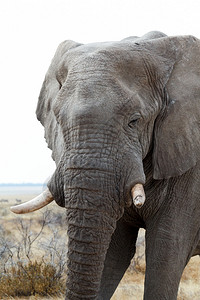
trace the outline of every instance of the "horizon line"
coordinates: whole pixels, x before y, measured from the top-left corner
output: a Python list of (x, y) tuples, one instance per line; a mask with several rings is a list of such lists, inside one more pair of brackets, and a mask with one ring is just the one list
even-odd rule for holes
[(45, 183), (38, 183), (40, 182), (36, 183), (29, 182), (25, 183), (17, 183), (12, 182), (8, 183), (0, 183), (0, 186), (42, 186), (47, 184)]

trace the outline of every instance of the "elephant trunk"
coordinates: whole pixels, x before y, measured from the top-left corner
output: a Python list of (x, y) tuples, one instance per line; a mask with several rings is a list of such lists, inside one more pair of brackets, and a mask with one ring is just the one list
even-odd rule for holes
[[(66, 299), (70, 300), (93, 299), (97, 299), (100, 286), (102, 273), (105, 259), (112, 235), (116, 227), (116, 222), (122, 215), (125, 204), (124, 197), (132, 187), (132, 183), (136, 182), (138, 175), (135, 179), (128, 175), (134, 171), (126, 172), (122, 163), (125, 155), (120, 149), (119, 140), (117, 137), (117, 131), (111, 134), (104, 128), (94, 132), (94, 128), (86, 127), (83, 125), (77, 129), (69, 130), (65, 135), (67, 153), (61, 160), (59, 165), (48, 186), (54, 198), (59, 205), (65, 206), (67, 215), (68, 229), (68, 270)], [(134, 198), (140, 196), (134, 192)]]
[(111, 179), (111, 174), (104, 175), (104, 179), (101, 180), (99, 172), (88, 170), (81, 171), (77, 170), (70, 170), (70, 175), (72, 179), (69, 184), (65, 189), (65, 195), (67, 212), (68, 230), (68, 269), (67, 286), (66, 299), (74, 300), (83, 299), (96, 299), (100, 285), (105, 258), (110, 241), (116, 225), (117, 215), (119, 209), (119, 205), (118, 201), (115, 201), (116, 196), (108, 193), (108, 187), (105, 187)]
[(78, 210), (68, 210), (67, 214), (69, 222), (68, 229), (68, 273), (67, 282), (66, 299), (74, 300), (87, 299), (96, 299), (100, 285), (101, 278), (106, 254), (110, 242), (111, 236), (114, 231), (115, 225), (115, 221), (111, 219), (104, 212), (104, 214), (93, 211), (87, 210), (82, 211)]

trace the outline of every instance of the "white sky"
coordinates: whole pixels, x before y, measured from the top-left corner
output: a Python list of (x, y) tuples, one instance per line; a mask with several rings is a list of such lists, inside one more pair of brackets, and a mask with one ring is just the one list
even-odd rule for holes
[(70, 39), (83, 43), (108, 40), (119, 40), (132, 35), (140, 36), (152, 30), (158, 30), (170, 35), (192, 34), (200, 39), (200, 0), (192, 0), (188, 1), (180, 0), (101, 0), (0, 0), (0, 38), (1, 42), (0, 53), (0, 80), (1, 84), (0, 99), (1, 104), (0, 125), (0, 137), (1, 141), (0, 152), (0, 183), (14, 182), (18, 183), (27, 182), (45, 182), (48, 176), (53, 173), (55, 166), (51, 158), (51, 153), (48, 149), (43, 137), (44, 133), (43, 128), (34, 116), (39, 93), (44, 77), (58, 44), (63, 40)]

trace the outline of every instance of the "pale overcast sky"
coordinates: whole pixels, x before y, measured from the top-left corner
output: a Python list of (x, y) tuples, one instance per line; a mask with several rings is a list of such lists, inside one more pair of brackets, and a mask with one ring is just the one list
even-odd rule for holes
[(0, 163), (0, 183), (14, 182), (19, 183), (26, 182), (45, 182), (48, 176), (52, 174), (55, 167), (51, 157), (51, 153), (47, 146), (43, 137), (44, 133), (43, 128), (37, 120), (35, 116), (38, 95), (47, 69), (58, 45), (62, 40), (71, 39), (83, 43), (98, 41), (119, 40), (132, 35), (140, 36), (152, 30), (158, 30), (170, 35), (192, 34), (200, 39), (200, 1), (169, 0), (165, 1), (159, 0), (82, 0), (1, 0), (0, 7), (0, 37), (1, 41), (0, 54), (1, 107), (0, 128), (1, 132)]

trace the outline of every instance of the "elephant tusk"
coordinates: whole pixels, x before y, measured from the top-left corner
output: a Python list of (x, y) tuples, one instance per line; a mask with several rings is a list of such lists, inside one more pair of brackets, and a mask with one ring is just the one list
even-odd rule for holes
[(35, 211), (47, 205), (54, 200), (54, 199), (48, 188), (45, 191), (33, 199), (19, 205), (13, 206), (10, 208), (12, 212), (16, 213), (17, 214), (23, 214)]
[(138, 208), (141, 208), (143, 205), (145, 201), (145, 194), (144, 189), (142, 184), (137, 184), (131, 189), (131, 193), (134, 205)]

